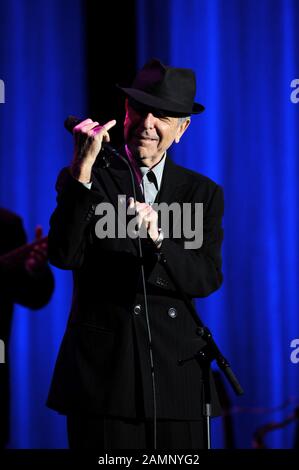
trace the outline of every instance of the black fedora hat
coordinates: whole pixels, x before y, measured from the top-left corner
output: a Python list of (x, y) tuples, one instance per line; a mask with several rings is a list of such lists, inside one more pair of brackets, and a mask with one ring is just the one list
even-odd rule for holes
[(148, 107), (157, 109), (180, 116), (185, 115), (198, 114), (204, 111), (204, 106), (194, 102), (196, 87), (196, 80), (193, 70), (185, 68), (177, 68), (163, 65), (158, 59), (150, 59), (137, 74), (130, 88), (119, 87), (130, 97), (136, 101)]

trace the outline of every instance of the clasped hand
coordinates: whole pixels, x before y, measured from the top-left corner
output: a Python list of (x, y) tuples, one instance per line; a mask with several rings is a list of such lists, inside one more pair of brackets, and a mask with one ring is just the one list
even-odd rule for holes
[(136, 201), (135, 202), (133, 198), (129, 198), (129, 209), (135, 209), (137, 217), (137, 223), (139, 231), (141, 227), (144, 226), (148, 233), (151, 239), (155, 242), (159, 236), (158, 225), (158, 213), (154, 210), (152, 206), (146, 203), (143, 203)]

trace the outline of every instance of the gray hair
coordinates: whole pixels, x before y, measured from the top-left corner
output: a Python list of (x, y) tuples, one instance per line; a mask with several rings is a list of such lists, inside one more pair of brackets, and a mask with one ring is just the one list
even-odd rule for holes
[(185, 116), (183, 117), (179, 117), (179, 125), (186, 121), (187, 120), (191, 121), (191, 116)]

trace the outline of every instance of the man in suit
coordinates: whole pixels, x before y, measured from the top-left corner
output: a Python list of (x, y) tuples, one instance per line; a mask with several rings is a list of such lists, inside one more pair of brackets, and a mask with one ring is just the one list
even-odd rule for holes
[(42, 237), (41, 227), (36, 228), (36, 245), (29, 248), (25, 246), (27, 239), (22, 220), (19, 216), (4, 208), (0, 208), (0, 307), (0, 338), (5, 346), (5, 362), (0, 365), (0, 449), (6, 446), (9, 436), (9, 363), (8, 350), (13, 310), (13, 305), (16, 303), (35, 310), (41, 308), (50, 300), (54, 286), (54, 281), (52, 273), (47, 263), (47, 242)]
[[(174, 164), (167, 155), (168, 148), (179, 141), (190, 124), (190, 115), (202, 112), (205, 107), (195, 102), (195, 76), (192, 70), (165, 66), (153, 58), (138, 72), (131, 88), (122, 88), (126, 96), (126, 115), (124, 125), (125, 146), (121, 151), (123, 158), (114, 154), (109, 166), (98, 156), (109, 140), (109, 131), (115, 124), (114, 120), (102, 125), (87, 118), (74, 127), (75, 144), (74, 157), (70, 167), (62, 171), (57, 182), (57, 206), (51, 218), (49, 237), (49, 258), (56, 267), (73, 270), (74, 288), (71, 312), (57, 361), (47, 404), (67, 417), (69, 443), (71, 448), (97, 447), (103, 449), (132, 448), (201, 448), (204, 444), (201, 365), (193, 356), (205, 344), (198, 334), (197, 324), (181, 294), (191, 302), (193, 298), (207, 296), (220, 287), (222, 281), (221, 260), (223, 197), (221, 188), (206, 177)], [(182, 225), (182, 220), (174, 220), (167, 237), (159, 225), (159, 215), (153, 202), (171, 204), (176, 201), (180, 207), (187, 203), (192, 206), (193, 222), (195, 203), (203, 204), (203, 242), (201, 247), (186, 249), (186, 236), (174, 237), (174, 223)], [(112, 215), (114, 210), (119, 216), (120, 209), (127, 200), (131, 217), (134, 210), (134, 223), (146, 237), (134, 238), (133, 231), (113, 233)], [(218, 403), (212, 382), (213, 412), (218, 413)], [(123, 220), (118, 216), (117, 225), (123, 229)], [(104, 237), (105, 224), (109, 226), (108, 236)], [(134, 194), (130, 167), (136, 187)], [(183, 364), (178, 361), (192, 357)], [(167, 270), (162, 260), (167, 259)]]

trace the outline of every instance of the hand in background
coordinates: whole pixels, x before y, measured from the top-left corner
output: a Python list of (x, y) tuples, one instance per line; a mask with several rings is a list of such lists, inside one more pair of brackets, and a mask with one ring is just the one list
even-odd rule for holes
[(41, 241), (43, 236), (42, 231), (42, 226), (37, 226), (35, 230), (35, 239), (37, 243), (28, 255), (27, 259), (25, 261), (25, 267), (27, 271), (31, 274), (37, 274), (43, 270), (47, 264), (48, 250), (48, 245), (47, 240)]

